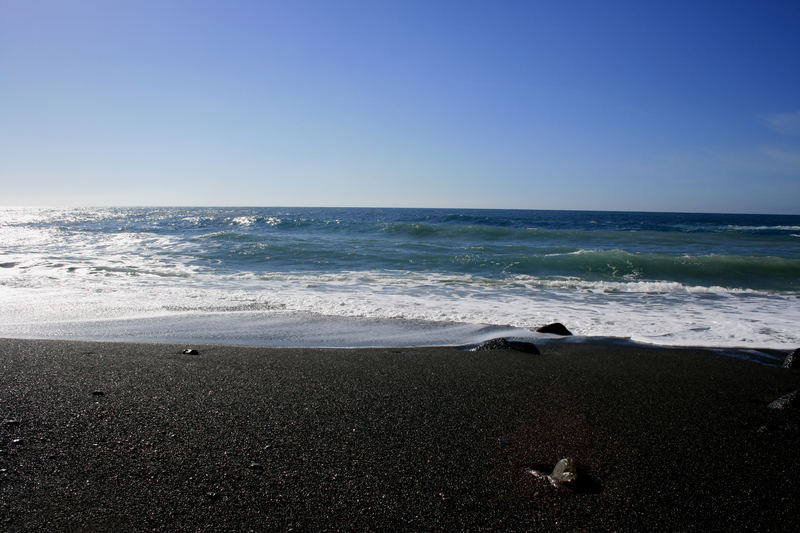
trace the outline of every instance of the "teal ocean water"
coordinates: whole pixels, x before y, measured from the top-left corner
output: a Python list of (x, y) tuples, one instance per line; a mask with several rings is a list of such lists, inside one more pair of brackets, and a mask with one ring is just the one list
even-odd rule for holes
[(800, 216), (499, 210), (314, 208), (138, 208), (66, 209), (0, 208), (0, 336), (50, 336), (144, 340), (188, 340), (200, 332), (202, 341), (274, 345), (366, 345), (451, 343), (457, 336), (466, 342), (503, 330), (525, 336), (531, 327), (558, 320), (580, 335), (623, 337), (658, 344), (788, 348), (800, 345)]

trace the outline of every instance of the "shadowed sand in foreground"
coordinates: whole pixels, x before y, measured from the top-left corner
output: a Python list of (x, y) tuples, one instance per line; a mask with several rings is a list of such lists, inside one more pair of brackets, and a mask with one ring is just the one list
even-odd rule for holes
[[(702, 351), (594, 344), (546, 344), (537, 355), (508, 350), (469, 352), (453, 348), (291, 349), (196, 346), (198, 356), (180, 353), (187, 346), (0, 339), (0, 530), (249, 530), (497, 529), (502, 530), (642, 529), (647, 530), (793, 530), (800, 510), (799, 408), (769, 409), (769, 402), (800, 387), (800, 371), (759, 365)], [(547, 474), (564, 457), (575, 458), (580, 479), (573, 488), (549, 482)]]

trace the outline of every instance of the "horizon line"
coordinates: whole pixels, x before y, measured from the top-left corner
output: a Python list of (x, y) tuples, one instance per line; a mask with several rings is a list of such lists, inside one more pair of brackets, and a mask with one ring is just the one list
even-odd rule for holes
[(618, 213), (638, 213), (688, 215), (750, 215), (773, 216), (800, 216), (800, 212), (795, 213), (781, 212), (768, 213), (764, 212), (712, 211), (639, 210), (633, 209), (581, 209), (498, 207), (444, 207), (382, 206), (378, 205), (364, 206), (324, 205), (259, 205), (215, 204), (153, 204), (149, 205), (141, 204), (88, 204), (82, 205), (52, 204), (50, 205), (0, 205), (0, 209), (160, 209), (195, 209), (199, 208), (230, 209), (360, 209), (372, 210), (385, 209), (410, 210), (450, 210), (473, 211), (550, 211), (573, 212)]

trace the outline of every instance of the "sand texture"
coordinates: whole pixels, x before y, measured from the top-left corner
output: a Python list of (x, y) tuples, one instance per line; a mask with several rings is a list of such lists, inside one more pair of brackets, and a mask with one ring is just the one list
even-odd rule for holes
[[(94, 531), (111, 530), (261, 531), (374, 530), (608, 530), (791, 531), (800, 515), (799, 408), (768, 409), (768, 403), (800, 387), (800, 371), (763, 366), (698, 350), (675, 350), (594, 344), (547, 344), (539, 355), (510, 351), (469, 352), (453, 348), (343, 349), (290, 349), (195, 346), (200, 355), (183, 355), (183, 345), (0, 340), (0, 530)], [(564, 456), (576, 459), (580, 478), (572, 487), (550, 483), (546, 475)]]

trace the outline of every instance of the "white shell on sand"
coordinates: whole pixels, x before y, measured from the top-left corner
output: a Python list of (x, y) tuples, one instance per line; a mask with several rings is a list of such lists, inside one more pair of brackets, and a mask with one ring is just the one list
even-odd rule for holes
[(573, 458), (568, 457), (558, 461), (550, 475), (537, 470), (530, 469), (526, 471), (538, 478), (547, 480), (555, 487), (573, 484), (578, 478), (576, 462)]
[(577, 469), (575, 460), (571, 458), (562, 458), (556, 465), (550, 477), (552, 482), (557, 484), (566, 483), (572, 483), (576, 481), (578, 477)]

